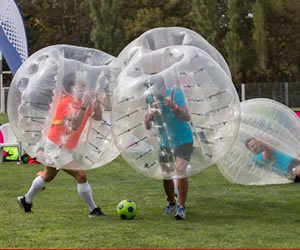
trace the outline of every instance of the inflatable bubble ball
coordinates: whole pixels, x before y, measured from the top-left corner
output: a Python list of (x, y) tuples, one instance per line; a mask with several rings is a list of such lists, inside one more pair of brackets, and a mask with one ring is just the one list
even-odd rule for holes
[[(114, 91), (112, 118), (112, 131), (114, 140), (124, 159), (138, 172), (156, 179), (171, 179), (177, 177), (182, 178), (196, 173), (212, 165), (226, 154), (235, 140), (238, 132), (240, 115), (239, 110), (239, 99), (230, 77), (219, 64), (210, 54), (196, 46), (178, 45), (173, 45), (172, 35), (170, 39), (171, 45), (165, 44), (154, 46), (144, 51), (143, 47), (144, 43), (137, 42), (143, 39), (138, 38), (121, 52), (120, 57), (127, 65), (122, 71), (119, 76), (117, 85)], [(177, 157), (190, 163), (187, 168), (175, 168)], [(151, 39), (155, 45), (166, 36), (158, 34)], [(142, 35), (148, 39), (158, 31), (155, 29)], [(182, 35), (182, 39), (193, 39), (186, 35)], [(131, 55), (136, 49), (141, 51)], [(151, 46), (146, 41), (147, 47)]]
[(129, 64), (134, 58), (139, 57), (149, 52), (175, 45), (178, 46), (184, 45), (185, 46), (190, 46), (199, 48), (204, 51), (216, 61), (225, 72), (231, 78), (230, 70), (225, 60), (216, 48), (215, 48), (206, 40), (199, 34), (189, 29), (181, 27), (161, 27), (159, 28), (152, 29), (144, 33), (129, 44), (122, 50), (118, 57), (120, 59), (124, 62), (125, 65)]
[(118, 74), (122, 70), (123, 64), (120, 60), (99, 50), (66, 45), (55, 45), (39, 50), (27, 59), (19, 69), (13, 79), (8, 97), (8, 117), (14, 133), (26, 152), (43, 164), (57, 168), (72, 169), (89, 169), (99, 167), (113, 160), (119, 153), (112, 140), (110, 115), (111, 111), (112, 95)]
[(280, 184), (293, 182), (300, 173), (300, 124), (299, 119), (293, 111), (286, 106), (278, 102), (268, 99), (258, 98), (245, 101), (241, 103), (241, 122), (238, 137), (230, 151), (223, 158), (218, 161), (217, 165), (224, 176), (231, 182), (240, 184), (251, 185)]

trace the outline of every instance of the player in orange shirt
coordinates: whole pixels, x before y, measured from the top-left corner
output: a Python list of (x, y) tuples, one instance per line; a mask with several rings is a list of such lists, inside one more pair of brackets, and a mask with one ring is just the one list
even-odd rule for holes
[[(92, 195), (92, 189), (88, 182), (87, 177), (84, 170), (80, 170), (79, 164), (73, 160), (72, 151), (77, 145), (81, 134), (89, 118), (90, 117), (98, 121), (102, 119), (102, 109), (99, 101), (96, 99), (95, 103), (92, 103), (94, 93), (85, 92), (85, 85), (80, 83), (76, 83), (76, 76), (73, 72), (65, 77), (63, 81), (64, 89), (56, 109), (52, 123), (48, 132), (48, 136), (45, 148), (46, 164), (53, 166), (62, 166), (64, 171), (74, 177), (77, 182), (77, 189), (80, 196), (87, 204), (90, 211), (89, 216), (91, 217), (104, 215), (100, 208), (96, 205)], [(59, 169), (45, 165), (45, 171), (34, 179), (30, 188), (26, 194), (17, 198), (18, 203), (25, 212), (31, 212), (32, 204), (32, 200), (37, 193), (44, 188), (46, 184), (54, 179), (59, 171)]]

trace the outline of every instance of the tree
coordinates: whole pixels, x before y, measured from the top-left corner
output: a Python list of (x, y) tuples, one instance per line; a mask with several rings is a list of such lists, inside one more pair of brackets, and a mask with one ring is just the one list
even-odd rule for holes
[(225, 41), (225, 48), (227, 52), (227, 57), (229, 64), (233, 77), (236, 81), (240, 81), (240, 70), (242, 66), (241, 64), (242, 62), (242, 56), (244, 48), (244, 44), (239, 35), (239, 30), (238, 30), (240, 22), (239, 23), (238, 6), (238, 0), (229, 0), (228, 3), (228, 8), (227, 15), (229, 20), (228, 24), (228, 28), (229, 30), (226, 36)]
[[(191, 4), (189, 1), (173, 0), (158, 1), (158, 0), (134, 0), (130, 1), (121, 1), (122, 5), (122, 19), (124, 34), (125, 35), (124, 40), (126, 44), (130, 42), (143, 33), (148, 30), (159, 27), (178, 26), (189, 28), (191, 28), (192, 19), (191, 10)], [(126, 14), (130, 12), (130, 15)]]
[(116, 0), (90, 0), (90, 16), (93, 22), (93, 28), (91, 34), (91, 38), (95, 46), (95, 47), (108, 53), (112, 54), (116, 56), (120, 51), (123, 44), (119, 41), (122, 41), (123, 35), (121, 31), (120, 20), (120, 1)]
[(91, 47), (92, 43), (90, 39), (91, 25), (91, 21), (88, 15), (88, 2), (84, 0), (71, 0), (67, 1), (51, 0), (16, 0), (17, 3), (24, 17), (26, 30), (28, 38), (28, 44), (30, 54), (44, 47), (56, 44), (67, 44), (87, 47)]
[(268, 58), (269, 58), (267, 66), (268, 79), (272, 81), (288, 81), (299, 81), (300, 52), (298, 48), (300, 47), (300, 33), (298, 32), (300, 25), (300, 19), (299, 15), (300, 9), (300, 0), (291, 0), (287, 1), (283, 0), (271, 0), (269, 1), (261, 1), (264, 7), (266, 19), (265, 26), (267, 36)]
[(192, 3), (192, 8), (194, 19), (195, 27), (195, 31), (202, 35), (206, 40), (212, 44), (217, 44), (217, 35), (219, 31), (220, 27), (218, 22), (217, 9), (217, 0), (193, 0)]
[(265, 26), (265, 18), (264, 7), (261, 2), (261, 0), (257, 0), (253, 5), (252, 11), (253, 13), (253, 22), (254, 26), (253, 37), (254, 44), (257, 60), (258, 60), (257, 65), (257, 70), (258, 74), (264, 78), (265, 78), (266, 74), (267, 61), (268, 57), (267, 52), (267, 40)]

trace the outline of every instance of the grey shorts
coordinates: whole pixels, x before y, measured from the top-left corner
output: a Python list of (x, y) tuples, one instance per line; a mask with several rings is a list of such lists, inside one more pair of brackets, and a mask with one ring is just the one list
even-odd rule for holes
[(194, 150), (193, 143), (186, 143), (188, 144), (183, 144), (176, 147), (175, 148), (175, 157), (178, 157), (185, 160), (189, 162), (191, 158), (192, 154)]
[(194, 148), (193, 147), (193, 143), (186, 143), (188, 144), (183, 144), (176, 147), (175, 148), (174, 156), (172, 150), (169, 148), (162, 148), (160, 149), (159, 160), (162, 163), (174, 163), (175, 158), (178, 157), (187, 161), (190, 161)]

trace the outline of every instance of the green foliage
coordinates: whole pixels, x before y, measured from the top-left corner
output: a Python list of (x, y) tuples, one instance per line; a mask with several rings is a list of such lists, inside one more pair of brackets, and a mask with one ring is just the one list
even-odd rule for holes
[(22, 12), (24, 17), (26, 30), (28, 39), (28, 45), (30, 53), (31, 54), (44, 47), (56, 44), (67, 44), (87, 47), (91, 47), (92, 44), (90, 40), (91, 25), (91, 21), (88, 15), (88, 1), (82, 0), (71, 0), (67, 1), (51, 0), (37, 0), (33, 1), (23, 0), (18, 0), (16, 1)]
[(125, 35), (124, 40), (125, 44), (130, 42), (146, 31), (153, 28), (162, 27), (173, 26), (190, 27), (192, 22), (191, 9), (191, 3), (189, 2), (178, 0), (168, 0), (164, 1), (146, 0), (141, 1), (137, 0), (129, 1), (120, 1), (122, 6), (122, 19), (124, 34)]
[(131, 19), (127, 18), (124, 21), (125, 27), (124, 31), (126, 40), (132, 40), (140, 35), (146, 31), (153, 28), (165, 26), (164, 23), (163, 14), (161, 9), (159, 8), (143, 8), (138, 10), (135, 19)]
[(119, 42), (122, 41), (122, 36), (120, 24), (120, 4), (118, 0), (109, 0), (111, 1), (103, 0), (90, 0), (90, 16), (93, 22), (93, 28), (91, 34), (91, 38), (94, 43), (95, 47), (101, 50), (116, 56), (120, 52), (122, 44)]
[(7, 114), (3, 113), (0, 113), (0, 124), (3, 124), (8, 122), (8, 118)]
[(263, 5), (262, 5), (260, 0), (257, 0), (253, 6), (252, 11), (253, 9), (253, 20), (254, 28), (253, 35), (254, 45), (256, 50), (256, 54), (258, 59), (258, 72), (262, 73), (266, 70), (267, 56), (267, 42), (265, 26), (265, 18)]
[(172, 0), (161, 1), (157, 0), (71, 0), (67, 1), (51, 0), (16, 0), (24, 17), (29, 43), (30, 54), (48, 45), (59, 44), (69, 44), (87, 47), (95, 47), (109, 53), (116, 55), (130, 42), (147, 30), (158, 27), (175, 26), (190, 28), (198, 32), (222, 53), (229, 64), (235, 82), (270, 81), (300, 81), (300, 49), (300, 33), (298, 32), (300, 24), (300, 0), (194, 0), (190, 1)]
[(243, 41), (241, 39), (239, 32), (240, 19), (238, 9), (238, 0), (229, 0), (228, 3), (228, 19), (229, 17), (228, 28), (229, 30), (226, 36), (225, 43), (225, 48), (227, 52), (227, 59), (233, 76), (237, 81), (241, 80), (240, 78), (240, 74), (242, 66), (243, 52), (245, 48)]
[(219, 23), (218, 21), (220, 17), (217, 15), (217, 0), (193, 0), (192, 3), (192, 7), (195, 25), (195, 31), (202, 35), (206, 40), (212, 44), (217, 44), (217, 35), (219, 32), (220, 28)]
[[(74, 179), (62, 171), (57, 176), (55, 180), (51, 183), (35, 198), (32, 214), (24, 214), (16, 201), (16, 197), (26, 192), (37, 172), (43, 169), (42, 166), (18, 165), (14, 163), (2, 163), (0, 169), (0, 193), (1, 197), (0, 210), (1, 227), (0, 232), (0, 248), (128, 248), (297, 248), (300, 244), (299, 238), (294, 235), (298, 231), (300, 219), (299, 210), (300, 202), (295, 195), (299, 190), (299, 184), (259, 186), (245, 186), (230, 184), (222, 177), (216, 167), (212, 167), (190, 178), (190, 186), (187, 205), (187, 219), (183, 221), (176, 221), (172, 218), (163, 216), (163, 208), (166, 202), (161, 181), (157, 181), (143, 176), (137, 173), (120, 158), (102, 168), (88, 171), (89, 182), (92, 186), (95, 199), (107, 216), (99, 218), (88, 218), (88, 209), (77, 193)], [(116, 206), (122, 199), (131, 199), (135, 201), (138, 207), (138, 214), (134, 220), (120, 220), (116, 213)]]
[(272, 0), (268, 2), (261, 1), (265, 5), (266, 15), (266, 26), (268, 38), (268, 44), (269, 52), (268, 57), (270, 58), (268, 66), (269, 72), (268, 78), (271, 80), (291, 80), (289, 81), (299, 80), (300, 50), (296, 48), (300, 48), (300, 33), (298, 32), (300, 25), (300, 20), (299, 16), (300, 8), (300, 0), (294, 0), (286, 1), (284, 0)]

